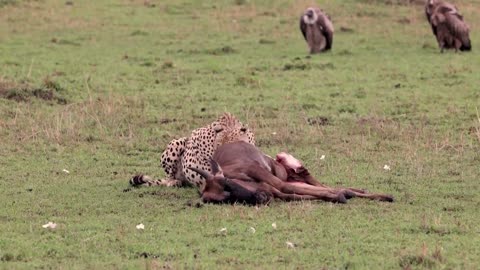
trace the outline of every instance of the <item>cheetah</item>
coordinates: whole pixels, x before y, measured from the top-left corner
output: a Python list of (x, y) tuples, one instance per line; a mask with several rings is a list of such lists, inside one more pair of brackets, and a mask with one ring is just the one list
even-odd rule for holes
[(130, 179), (131, 186), (152, 186), (156, 185), (169, 186), (192, 186), (197, 187), (201, 193), (205, 187), (205, 180), (201, 175), (188, 168), (194, 168), (206, 171), (211, 173), (211, 169), (209, 161), (218, 147), (226, 143), (238, 141), (243, 141), (255, 146), (254, 134), (247, 126), (243, 124), (233, 115), (229, 113), (225, 113), (215, 121), (207, 126), (196, 129), (191, 133), (190, 137), (184, 137), (172, 140), (167, 146), (161, 157), (161, 165), (165, 172), (167, 177), (160, 180), (154, 180), (148, 176), (144, 175), (137, 175)]

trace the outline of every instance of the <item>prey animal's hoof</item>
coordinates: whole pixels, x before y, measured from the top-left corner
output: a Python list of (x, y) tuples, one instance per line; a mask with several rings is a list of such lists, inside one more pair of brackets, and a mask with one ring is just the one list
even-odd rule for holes
[(268, 193), (263, 191), (259, 191), (254, 194), (256, 204), (260, 204), (264, 205), (268, 204), (271, 200), (272, 199), (272, 195)]
[(344, 195), (347, 200), (352, 198), (356, 197), (355, 193), (353, 191), (347, 190), (343, 190), (342, 194)]
[(390, 195), (385, 195), (381, 197), (380, 200), (381, 201), (390, 202), (394, 202), (394, 197)]
[(331, 201), (334, 203), (339, 203), (343, 204), (347, 203), (347, 199), (344, 194), (343, 192), (336, 195), (338, 196)]

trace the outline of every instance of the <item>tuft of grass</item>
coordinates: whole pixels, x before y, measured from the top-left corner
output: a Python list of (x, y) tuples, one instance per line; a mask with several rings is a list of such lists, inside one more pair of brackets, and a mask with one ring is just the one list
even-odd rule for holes
[(434, 251), (430, 255), (427, 247), (425, 243), (423, 243), (420, 254), (416, 255), (406, 255), (402, 256), (399, 260), (399, 266), (403, 269), (410, 269), (419, 267), (429, 269), (434, 269), (443, 263), (445, 259), (443, 253), (443, 247), (436, 246)]
[(237, 52), (235, 49), (230, 46), (226, 46), (222, 47), (208, 50), (204, 51), (208, 54), (215, 55), (224, 55), (233, 54)]
[(315, 117), (310, 117), (307, 119), (307, 123), (310, 125), (319, 125), (321, 126), (330, 125), (331, 123), (328, 117), (321, 116), (317, 116)]
[(236, 81), (236, 85), (242, 87), (247, 87), (256, 88), (260, 87), (260, 84), (258, 80), (252, 77), (238, 77)]
[(476, 108), (476, 115), (477, 121), (474, 122), (476, 122), (475, 126), (473, 130), (473, 133), (477, 138), (480, 143), (480, 114), (478, 108)]
[(339, 30), (341, 32), (347, 33), (351, 33), (355, 32), (355, 30), (351, 28), (343, 26), (341, 26)]
[(316, 69), (320, 70), (329, 69), (333, 69), (335, 68), (334, 64), (330, 63), (311, 63), (310, 61), (306, 62), (302, 61), (301, 60), (297, 58), (292, 63), (288, 63), (283, 66), (283, 70), (285, 71), (294, 70), (303, 70)]
[(421, 0), (361, 0), (364, 2), (371, 4), (377, 4), (396, 5), (425, 5), (425, 1)]
[(67, 100), (61, 96), (61, 92), (65, 90), (58, 83), (47, 78), (40, 87), (36, 87), (31, 85), (27, 83), (17, 83), (1, 80), (0, 83), (0, 97), (5, 99), (12, 100), (19, 102), (25, 102), (29, 101), (33, 98), (49, 102), (54, 102), (60, 104), (66, 104)]
[(262, 38), (259, 40), (259, 44), (274, 44), (275, 42), (276, 41), (272, 40)]
[(51, 41), (52, 43), (60, 45), (64, 45), (77, 46), (81, 46), (81, 44), (80, 43), (69, 40), (64, 39), (52, 38)]
[(0, 8), (1, 8), (8, 5), (14, 5), (18, 3), (18, 1), (16, 0), (0, 0)]
[(249, 1), (247, 0), (234, 0), (234, 4), (236, 5), (240, 5), (239, 6), (248, 4)]
[(166, 61), (162, 64), (161, 68), (162, 66), (162, 69), (169, 69), (174, 68), (174, 65), (172, 61)]
[(129, 35), (134, 36), (148, 36), (148, 32), (147, 32), (140, 30), (136, 30), (134, 31)]

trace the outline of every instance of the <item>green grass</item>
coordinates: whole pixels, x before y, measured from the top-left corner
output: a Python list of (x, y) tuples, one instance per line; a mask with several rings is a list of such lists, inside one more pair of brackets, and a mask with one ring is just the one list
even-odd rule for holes
[[(0, 269), (54, 268), (59, 269), (155, 269), (162, 268), (227, 269), (353, 269), (477, 269), (480, 257), (479, 216), (480, 120), (480, 56), (476, 46), (480, 41), (477, 31), (479, 1), (455, 1), (472, 28), (473, 52), (440, 54), (420, 5), (393, 5), (379, 1), (327, 0), (321, 7), (331, 15), (336, 29), (333, 51), (310, 57), (297, 25), (299, 14), (310, 1), (170, 1), (113, 0), (93, 1), (31, 1), (0, 1), (0, 205)], [(397, 202), (390, 204), (354, 199), (344, 206), (320, 202), (274, 203), (267, 207), (205, 205), (196, 208), (197, 192), (193, 189), (144, 188), (128, 190), (128, 178), (139, 172), (161, 177), (160, 154), (171, 139), (187, 135), (193, 129), (209, 123), (226, 110), (234, 114), (254, 129), (259, 147), (268, 155), (287, 150), (303, 161), (313, 174), (329, 185), (355, 186), (393, 194)], [(55, 231), (41, 228), (48, 220), (59, 224)], [(134, 228), (139, 223), (146, 224), (143, 232)], [(287, 248), (286, 241), (296, 244), (296, 248)], [(390, 172), (383, 169), (385, 164), (392, 166)]]

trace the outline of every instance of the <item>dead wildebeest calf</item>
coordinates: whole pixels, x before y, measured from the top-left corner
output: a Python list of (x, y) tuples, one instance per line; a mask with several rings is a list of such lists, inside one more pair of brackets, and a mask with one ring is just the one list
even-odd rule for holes
[(348, 199), (355, 197), (369, 198), (375, 200), (393, 202), (393, 197), (389, 195), (369, 193), (361, 189), (349, 188), (331, 188), (318, 182), (298, 160), (286, 153), (281, 153), (274, 159), (266, 155), (253, 145), (240, 141), (222, 145), (215, 152), (211, 161), (212, 173), (195, 168), (188, 168), (201, 174), (206, 179), (206, 186), (202, 193), (203, 202), (220, 203), (232, 203), (236, 202), (250, 204), (267, 204), (273, 197), (288, 201), (293, 200), (320, 200), (338, 203), (346, 203)]

